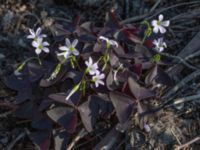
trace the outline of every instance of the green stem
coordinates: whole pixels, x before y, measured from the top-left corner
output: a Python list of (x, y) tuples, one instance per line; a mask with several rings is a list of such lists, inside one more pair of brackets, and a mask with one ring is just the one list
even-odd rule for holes
[(31, 57), (27, 59), (22, 63), (20, 65), (16, 70), (17, 72), (18, 70), (18, 72), (22, 70), (26, 64), (28, 62), (35, 59), (38, 60), (40, 65), (41, 65), (41, 61), (40, 61), (39, 57)]

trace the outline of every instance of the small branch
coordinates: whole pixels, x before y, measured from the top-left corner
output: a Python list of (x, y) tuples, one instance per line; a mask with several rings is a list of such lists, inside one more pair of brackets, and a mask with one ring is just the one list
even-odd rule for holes
[(164, 99), (168, 99), (169, 99), (169, 100), (168, 101), (172, 100), (171, 99), (170, 100), (169, 97), (178, 91), (181, 87), (185, 85), (190, 81), (194, 79), (199, 76), (200, 76), (200, 70), (196, 70), (198, 71), (195, 71), (189, 75), (187, 76), (183, 79), (176, 85), (163, 96)]
[(13, 113), (13, 111), (11, 110), (9, 111), (8, 111), (4, 113), (0, 114), (0, 118), (4, 118)]
[(180, 62), (181, 63), (187, 67), (193, 70), (197, 70), (200, 69), (193, 66), (188, 63), (182, 58), (181, 57), (172, 55), (168, 53), (160, 53), (161, 55), (171, 58), (179, 60)]
[(151, 9), (149, 13), (153, 12), (156, 8), (161, 2), (163, 0), (157, 0), (156, 2)]
[(178, 148), (175, 149), (179, 150), (187, 147), (193, 143), (199, 140), (200, 140), (200, 137), (197, 137), (188, 142), (182, 145), (176, 147)]
[(13, 150), (13, 148), (18, 141), (23, 138), (26, 134), (26, 132), (23, 132), (15, 138), (7, 147), (6, 150)]
[(194, 95), (182, 98), (178, 98), (174, 100), (173, 104), (166, 106), (169, 107), (183, 103), (188, 102), (194, 100), (199, 100), (200, 96), (200, 94), (196, 94), (198, 95)]
[(174, 132), (172, 128), (171, 131), (171, 132), (176, 139), (179, 145), (181, 145), (181, 143), (179, 139), (175, 133)]
[(79, 140), (80, 139), (86, 135), (87, 134), (89, 133), (83, 128), (73, 140), (69, 145), (67, 148), (67, 150), (69, 150), (73, 149), (74, 146)]
[[(123, 21), (120, 23), (125, 24), (141, 20), (145, 18), (147, 19), (145, 20), (148, 20), (154, 17), (155, 16), (156, 16), (161, 13), (163, 13), (163, 12), (168, 10), (174, 8), (182, 6), (196, 4), (200, 3), (200, 1), (194, 1), (190, 2), (185, 2), (176, 4), (162, 9), (158, 11), (154, 14), (152, 16), (148, 17), (148, 16), (153, 13), (149, 13), (149, 12), (139, 16), (137, 16), (123, 20)], [(146, 18), (147, 17), (149, 18)]]

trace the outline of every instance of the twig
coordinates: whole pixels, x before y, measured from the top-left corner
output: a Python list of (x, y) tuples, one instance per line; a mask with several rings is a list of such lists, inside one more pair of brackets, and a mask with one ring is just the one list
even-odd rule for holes
[[(199, 100), (200, 96), (200, 94), (196, 94), (198, 95), (194, 95), (181, 98), (178, 98), (174, 100), (173, 104), (167, 105), (167, 107), (169, 107), (183, 103), (188, 102), (194, 100)], [(165, 108), (166, 108), (166, 107), (165, 106)]]
[(26, 135), (26, 132), (23, 132), (17, 136), (7, 147), (6, 150), (12, 150), (15, 144), (22, 138)]
[(168, 101), (172, 99), (170, 99), (169, 98), (170, 96), (177, 92), (181, 87), (185, 85), (190, 81), (193, 79), (194, 79), (199, 76), (200, 76), (200, 70), (196, 70), (198, 71), (194, 71), (194, 72), (187, 76), (183, 79), (176, 85), (168, 92), (162, 97), (165, 99), (169, 99)]
[(125, 0), (125, 13), (126, 17), (129, 17), (129, 0)]
[(193, 70), (197, 70), (200, 69), (193, 66), (188, 63), (182, 58), (181, 57), (172, 55), (168, 53), (160, 53), (161, 55), (172, 58), (179, 60), (180, 62), (181, 63), (187, 67)]
[(182, 6), (187, 5), (197, 4), (200, 3), (200, 1), (194, 1), (192, 2), (186, 2), (173, 5), (165, 8), (158, 11), (154, 14), (151, 16), (147, 18), (146, 17), (150, 15), (152, 13), (149, 13), (149, 12), (139, 16), (137, 16), (130, 18), (126, 19), (121, 22), (122, 24), (126, 24), (132, 22), (141, 20), (145, 18), (146, 18), (146, 20), (148, 20), (154, 17), (155, 16), (156, 16), (161, 13), (163, 13), (163, 12), (168, 10), (174, 8)]
[(199, 140), (200, 140), (200, 137), (197, 137), (188, 142), (182, 145), (176, 147), (178, 148), (175, 149), (179, 150), (189, 146), (190, 145), (195, 142)]
[(157, 0), (156, 2), (151, 9), (149, 13), (153, 12), (156, 8), (161, 2), (163, 0)]
[(89, 133), (83, 128), (73, 140), (69, 145), (67, 148), (67, 150), (69, 150), (73, 149), (74, 145), (78, 142), (78, 140), (85, 136), (85, 135)]
[(200, 50), (198, 50), (198, 51), (194, 53), (189, 55), (190, 56), (185, 57), (184, 61), (185, 60), (187, 60), (200, 55)]
[(179, 145), (181, 145), (181, 143), (179, 139), (175, 133), (174, 132), (172, 128), (171, 131), (171, 132), (176, 139)]
[(4, 118), (13, 113), (13, 111), (11, 110), (9, 111), (8, 111), (4, 113), (0, 114), (0, 118)]

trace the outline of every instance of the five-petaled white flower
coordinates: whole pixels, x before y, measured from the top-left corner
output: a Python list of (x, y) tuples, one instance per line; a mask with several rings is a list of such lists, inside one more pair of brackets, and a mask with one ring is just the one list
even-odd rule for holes
[(38, 38), (42, 38), (41, 39), (45, 37), (47, 37), (47, 35), (43, 34), (41, 34), (42, 29), (39, 27), (38, 29), (37, 27), (36, 33), (33, 29), (29, 29), (30, 35), (27, 36), (28, 39), (32, 39), (37, 40)]
[(87, 68), (90, 75), (93, 75), (98, 73), (99, 71), (98, 72), (98, 67), (97, 63), (93, 63), (93, 61), (91, 57), (89, 57), (89, 60), (84, 63), (87, 65)]
[(158, 20), (153, 20), (151, 23), (153, 27), (153, 31), (154, 33), (158, 33), (160, 31), (161, 34), (165, 33), (166, 31), (165, 27), (168, 27), (170, 25), (170, 21), (169, 20), (163, 21), (164, 17), (161, 13), (158, 18)]
[(76, 39), (71, 43), (69, 39), (67, 37), (65, 40), (65, 44), (67, 45), (59, 47), (60, 50), (63, 51), (65, 51), (58, 54), (56, 55), (61, 56), (62, 55), (66, 58), (68, 58), (71, 54), (72, 56), (72, 54), (76, 56), (79, 55), (79, 51), (75, 48), (78, 43), (78, 40)]
[(107, 48), (108, 48), (112, 45), (113, 46), (118, 47), (118, 43), (115, 41), (107, 38), (103, 36), (100, 36), (99, 39), (105, 41), (106, 41)]
[(104, 85), (104, 82), (102, 81), (105, 77), (105, 74), (102, 73), (101, 75), (99, 71), (98, 70), (97, 74), (92, 77), (92, 81), (95, 82), (95, 86), (97, 87), (100, 85), (98, 84)]
[(49, 43), (45, 41), (44, 43), (42, 38), (38, 38), (38, 39), (33, 41), (32, 44), (32, 46), (36, 48), (35, 51), (38, 56), (43, 50), (45, 53), (49, 53), (49, 48), (46, 47), (49, 46)]
[(158, 40), (154, 40), (153, 43), (155, 46), (155, 50), (159, 52), (162, 52), (167, 46), (165, 42), (164, 43), (163, 38), (159, 38)]

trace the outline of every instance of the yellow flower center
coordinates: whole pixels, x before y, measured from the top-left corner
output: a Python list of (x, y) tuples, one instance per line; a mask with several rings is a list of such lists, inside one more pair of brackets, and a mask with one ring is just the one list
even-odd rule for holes
[(69, 49), (70, 51), (74, 51), (76, 49), (74, 47), (70, 47)]
[(38, 49), (42, 49), (42, 45), (40, 44), (38, 47)]
[(161, 25), (161, 22), (159, 21), (157, 21), (157, 25)]

